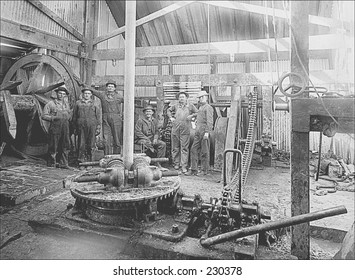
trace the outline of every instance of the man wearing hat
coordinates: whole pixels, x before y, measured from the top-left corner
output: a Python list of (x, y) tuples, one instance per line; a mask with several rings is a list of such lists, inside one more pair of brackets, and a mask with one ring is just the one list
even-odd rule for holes
[[(93, 94), (100, 99), (102, 108), (102, 114), (103, 138), (105, 145), (104, 154), (119, 154), (121, 151), (121, 147), (120, 143), (122, 139), (122, 113), (123, 93), (116, 91), (116, 82), (110, 79), (106, 84), (106, 90), (105, 92), (94, 90), (92, 90)], [(112, 146), (111, 143), (111, 137), (113, 140)], [(114, 147), (112, 152), (111, 146)]]
[(178, 92), (176, 95), (176, 99), (178, 99), (178, 103), (171, 106), (167, 111), (168, 116), (172, 122), (171, 141), (172, 151), (172, 159), (174, 164), (174, 168), (178, 170), (181, 165), (182, 169), (182, 172), (186, 174), (187, 170), (189, 151), (190, 133), (191, 121), (194, 115), (198, 110), (194, 105), (187, 102), (189, 95), (185, 92)]
[(49, 138), (48, 155), (47, 166), (53, 167), (57, 167), (57, 161), (59, 162), (58, 167), (62, 168), (69, 169), (68, 162), (68, 156), (70, 148), (69, 119), (70, 121), (72, 114), (69, 105), (65, 100), (65, 96), (69, 93), (65, 87), (59, 87), (54, 91), (56, 92), (50, 96), (54, 99), (50, 101), (44, 106), (42, 118), (43, 119), (50, 122), (49, 131)]
[(82, 99), (78, 100), (75, 105), (73, 113), (73, 120), (75, 129), (78, 135), (79, 149), (78, 160), (79, 162), (92, 161), (92, 153), (95, 147), (95, 136), (100, 133), (100, 122), (99, 109), (94, 104), (92, 97), (92, 92), (93, 92), (91, 88), (86, 87), (82, 89)]
[(197, 95), (200, 105), (196, 119), (196, 129), (190, 155), (191, 161), (191, 170), (185, 175), (197, 175), (197, 169), (198, 165), (199, 153), (201, 156), (201, 163), (203, 171), (205, 175), (208, 173), (209, 167), (209, 154), (210, 150), (209, 135), (213, 128), (213, 108), (207, 103), (208, 99), (208, 94), (206, 91), (202, 91)]
[(159, 139), (159, 131), (158, 126), (156, 120), (152, 117), (155, 111), (152, 106), (148, 105), (143, 110), (144, 118), (139, 118), (135, 126), (135, 143), (142, 144), (148, 149), (147, 156), (153, 156), (156, 152), (156, 157), (161, 158), (165, 157), (166, 149), (166, 143)]

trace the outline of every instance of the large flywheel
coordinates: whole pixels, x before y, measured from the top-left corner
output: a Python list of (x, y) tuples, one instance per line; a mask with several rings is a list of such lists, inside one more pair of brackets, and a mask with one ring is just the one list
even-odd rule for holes
[[(19, 149), (30, 154), (35, 155), (41, 154), (46, 152), (46, 142), (49, 125), (50, 124), (42, 119), (42, 111), (44, 106), (49, 102), (52, 91), (61, 86), (66, 87), (69, 93), (68, 101), (72, 109), (80, 94), (80, 89), (76, 81), (78, 79), (68, 65), (62, 60), (54, 56), (41, 54), (29, 54), (18, 59), (11, 67), (5, 75), (2, 85), (11, 84), (22, 82), (20, 84), (2, 92), (3, 96), (11, 94), (11, 97), (8, 103), (14, 107), (12, 108), (3, 108), (5, 119), (11, 125), (11, 118), (14, 118), (13, 114), (9, 114), (11, 109), (15, 110), (16, 120), (12, 120), (12, 123), (17, 123), (16, 128), (16, 133), (8, 133), (14, 137), (15, 144)], [(10, 129), (10, 125), (8, 125), (8, 132)]]

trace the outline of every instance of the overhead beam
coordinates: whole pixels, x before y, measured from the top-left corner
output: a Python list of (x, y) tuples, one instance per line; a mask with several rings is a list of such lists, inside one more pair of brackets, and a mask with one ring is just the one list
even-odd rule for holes
[(27, 1), (49, 17), (63, 28), (69, 32), (73, 35), (78, 39), (86, 43), (87, 39), (78, 31), (68, 23), (47, 7), (40, 1), (34, 0), (27, 0)]
[[(159, 66), (159, 62), (163, 65), (190, 64), (207, 64), (211, 61), (208, 58), (208, 53), (203, 55), (193, 56), (183, 56), (161, 57), (156, 57), (136, 59), (136, 66), (149, 66), (154, 65)], [(244, 62), (249, 60), (249, 62), (258, 61), (268, 60), (268, 53), (254, 53), (252, 54), (234, 54), (234, 62)], [(310, 52), (310, 59), (331, 59), (331, 50), (314, 50)], [(232, 62), (229, 54), (214, 55), (214, 63), (230, 63)], [(289, 60), (289, 52), (278, 52), (278, 60)], [(276, 54), (272, 52), (271, 56), (271, 60), (274, 61), (276, 60)]]
[[(266, 53), (271, 48), (271, 52), (275, 52), (274, 44), (269, 45), (267, 39), (260, 39), (256, 40), (251, 40), (235, 41), (207, 43), (162, 46), (150, 47), (140, 47), (136, 48), (136, 59), (142, 59), (156, 57), (189, 56), (207, 55), (234, 54)], [(329, 34), (325, 35), (321, 35), (309, 36), (309, 44), (310, 50), (324, 50), (351, 47), (352, 41), (350, 37), (342, 34)], [(110, 60), (114, 59), (119, 60), (124, 60), (124, 49), (117, 49), (95, 50), (93, 53), (93, 60)], [(290, 52), (290, 41), (289, 37), (277, 39), (278, 45), (278, 52)]]
[[(137, 27), (155, 19), (165, 15), (174, 11), (190, 4), (197, 1), (180, 1), (177, 3), (175, 3), (160, 10), (146, 16), (136, 21), (136, 27)], [(97, 37), (94, 41), (94, 45), (119, 35), (125, 32), (126, 28), (123, 26), (108, 33), (104, 35), (100, 36)]]
[[(60, 52), (76, 56), (79, 56), (79, 53), (78, 50), (81, 43), (80, 41), (76, 41), (57, 36), (30, 26), (20, 24), (13, 21), (1, 18), (1, 36), (20, 41), (27, 42), (33, 45)], [(85, 53), (81, 53), (80, 55), (85, 58)]]
[[(157, 81), (162, 83), (169, 82), (194, 82), (201, 81), (202, 86), (226, 86), (235, 84), (238, 85), (272, 85), (270, 72), (261, 72), (259, 73), (241, 73), (219, 74), (197, 74), (175, 75), (135, 75), (135, 86), (140, 87), (153, 87), (157, 86)], [(310, 71), (310, 79), (317, 85), (322, 85), (336, 83), (347, 83), (347, 80), (338, 80), (335, 75), (335, 70), (316, 70), (314, 71)], [(92, 80), (95, 85), (105, 85), (108, 79), (113, 79), (121, 89), (124, 84), (124, 75), (113, 75), (99, 76), (93, 76)], [(277, 73), (273, 73), (274, 77), (277, 76)]]
[[(198, 2), (211, 5), (225, 8), (238, 10), (265, 15), (271, 16), (275, 15), (275, 17), (286, 19), (290, 18), (290, 14), (289, 11), (285, 11), (280, 9), (274, 9), (258, 5), (249, 4), (245, 3), (241, 3), (237, 1), (200, 1)], [(343, 22), (339, 20), (330, 18), (312, 15), (309, 15), (309, 23), (325, 26), (332, 28), (344, 28), (350, 30), (354, 27), (348, 22)]]

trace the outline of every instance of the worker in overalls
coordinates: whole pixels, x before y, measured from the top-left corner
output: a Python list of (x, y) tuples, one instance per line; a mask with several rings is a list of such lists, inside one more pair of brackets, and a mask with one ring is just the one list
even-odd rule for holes
[(73, 115), (73, 119), (75, 130), (78, 136), (79, 147), (78, 162), (92, 161), (92, 154), (95, 148), (95, 136), (100, 133), (101, 126), (100, 125), (99, 113), (99, 109), (94, 103), (92, 97), (92, 89), (86, 87), (82, 89), (82, 98), (76, 102), (74, 109)]
[(197, 108), (193, 104), (189, 104), (187, 100), (189, 96), (187, 92), (180, 92), (176, 94), (176, 99), (178, 99), (178, 103), (168, 108), (167, 113), (168, 116), (172, 122), (171, 141), (172, 150), (171, 150), (174, 167), (177, 171), (181, 167), (184, 174), (187, 172), (189, 152), (190, 133), (191, 121), (193, 117), (193, 114), (197, 113)]
[(47, 166), (52, 167), (58, 167), (66, 169), (71, 169), (68, 165), (68, 156), (70, 148), (69, 122), (72, 116), (72, 112), (67, 101), (65, 101), (65, 96), (69, 93), (65, 87), (59, 87), (53, 92), (51, 96), (52, 100), (47, 103), (44, 108), (42, 118), (45, 120), (50, 122), (49, 131), (49, 140), (48, 153)]
[[(143, 144), (147, 150), (146, 149), (146, 154), (151, 157), (155, 157), (161, 158), (165, 157), (166, 149), (166, 143), (159, 139), (159, 131), (157, 121), (152, 117), (155, 111), (152, 106), (148, 105), (143, 109), (144, 117), (139, 118), (135, 126), (135, 143)], [(160, 164), (157, 165), (160, 167)]]
[[(123, 93), (120, 91), (116, 91), (116, 84), (114, 80), (109, 80), (106, 84), (106, 90), (105, 92), (93, 90), (93, 94), (100, 99), (102, 108), (102, 117), (103, 139), (105, 144), (104, 153), (105, 155), (110, 154), (117, 154), (121, 153), (122, 129), (122, 113)], [(114, 142), (112, 144), (111, 138)], [(113, 149), (112, 152), (111, 145)]]
[(185, 175), (198, 175), (198, 165), (199, 155), (201, 155), (201, 164), (204, 175), (207, 175), (209, 170), (209, 165), (210, 157), (209, 159), (210, 145), (209, 134), (213, 128), (213, 110), (212, 106), (208, 104), (208, 94), (206, 91), (202, 91), (197, 95), (200, 105), (197, 113), (196, 122), (196, 129), (190, 155), (191, 163), (191, 170)]

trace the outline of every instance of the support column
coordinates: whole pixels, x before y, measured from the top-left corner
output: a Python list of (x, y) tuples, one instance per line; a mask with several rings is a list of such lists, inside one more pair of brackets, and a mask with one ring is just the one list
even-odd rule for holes
[(81, 74), (85, 73), (85, 84), (91, 85), (92, 81), (93, 71), (93, 62), (92, 58), (93, 52), (93, 41), (94, 37), (95, 21), (95, 16), (96, 4), (94, 0), (90, 0), (86, 2), (86, 8), (85, 29), (85, 36), (88, 40), (86, 47), (87, 58), (84, 59), (84, 71), (81, 71)]
[[(291, 124), (292, 128), (291, 133), (291, 216), (294, 216), (309, 213), (310, 208), (309, 185), (309, 132), (299, 132), (295, 127), (297, 116), (300, 112), (296, 112), (292, 110), (292, 100), (291, 103)], [(308, 81), (309, 65), (309, 1), (290, 1), (291, 17), (291, 28), (290, 32), (291, 42), (291, 72), (297, 73), (304, 77), (305, 81)], [(309, 222), (291, 227), (292, 238), (291, 249), (291, 254), (301, 259), (310, 259), (310, 247)], [(291, 83), (300, 84), (298, 80), (291, 80)], [(302, 97), (308, 97), (306, 94)]]
[(126, 168), (130, 168), (133, 163), (134, 133), (134, 106), (135, 84), (135, 55), (136, 25), (136, 1), (126, 1), (126, 20), (125, 24), (126, 28), (125, 37), (125, 65), (124, 88), (124, 110), (123, 145), (123, 158), (124, 164)]

